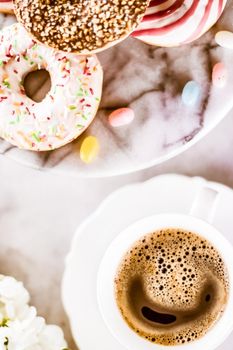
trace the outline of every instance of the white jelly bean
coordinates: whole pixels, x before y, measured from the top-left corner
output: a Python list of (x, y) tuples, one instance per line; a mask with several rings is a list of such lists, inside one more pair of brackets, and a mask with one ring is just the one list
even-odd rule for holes
[(123, 126), (129, 124), (133, 121), (135, 116), (134, 111), (130, 108), (121, 108), (114, 111), (110, 114), (108, 119), (109, 123), (112, 127), (118, 127)]
[(218, 45), (222, 46), (223, 48), (232, 49), (233, 49), (233, 33), (229, 31), (220, 31), (215, 35), (215, 39)]
[(198, 83), (194, 81), (189, 81), (184, 87), (182, 94), (182, 99), (183, 103), (187, 106), (195, 106), (199, 100), (200, 96), (200, 87)]
[(223, 88), (226, 84), (227, 78), (227, 70), (224, 64), (225, 63), (220, 62), (216, 64), (215, 64), (214, 68), (213, 66), (212, 79), (213, 85), (219, 88)]

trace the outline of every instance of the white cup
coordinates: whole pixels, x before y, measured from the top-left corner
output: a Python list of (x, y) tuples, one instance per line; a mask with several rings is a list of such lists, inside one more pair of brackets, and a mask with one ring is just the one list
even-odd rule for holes
[[(233, 329), (233, 247), (219, 231), (213, 227), (210, 223), (214, 216), (218, 195), (217, 191), (207, 188), (203, 188), (197, 196), (194, 202), (189, 215), (171, 214), (173, 213), (150, 216), (135, 223), (121, 232), (108, 248), (103, 258), (98, 272), (97, 285), (97, 295), (100, 311), (107, 326), (112, 334), (125, 349), (132, 350), (153, 350), (165, 348), (188, 350), (212, 350), (217, 348), (229, 335)], [(166, 228), (177, 228), (187, 230), (196, 233), (205, 238), (218, 250), (224, 261), (228, 271), (229, 277), (229, 298), (225, 310), (220, 318), (213, 327), (211, 327), (207, 333), (199, 339), (184, 345), (168, 346), (163, 346), (152, 343), (137, 335), (127, 324), (123, 318), (119, 310), (116, 302), (114, 286), (114, 281), (119, 264), (124, 255), (134, 243), (147, 233)]]

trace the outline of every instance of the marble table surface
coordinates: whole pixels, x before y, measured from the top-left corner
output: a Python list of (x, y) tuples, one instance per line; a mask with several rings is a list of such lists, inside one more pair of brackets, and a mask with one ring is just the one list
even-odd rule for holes
[[(218, 127), (204, 139), (183, 154), (163, 164), (135, 174), (103, 179), (85, 179), (34, 170), (23, 166), (5, 157), (0, 157), (0, 235), (1, 239), (0, 252), (0, 273), (12, 275), (23, 281), (30, 292), (32, 297), (32, 304), (36, 305), (40, 314), (47, 318), (48, 322), (59, 324), (63, 327), (70, 347), (76, 349), (73, 343), (69, 328), (69, 324), (62, 307), (60, 295), (60, 287), (64, 266), (64, 259), (69, 250), (71, 240), (76, 228), (87, 216), (93, 212), (101, 201), (110, 193), (121, 186), (131, 183), (146, 180), (155, 175), (165, 173), (179, 173), (193, 176), (198, 175), (213, 181), (219, 181), (233, 188), (233, 163), (232, 159), (233, 141), (233, 112), (231, 112)], [(226, 350), (232, 350), (231, 343)]]
[[(33, 167), (52, 170), (79, 176), (102, 176), (125, 173), (150, 166), (185, 149), (209, 132), (216, 124), (220, 122), (233, 106), (233, 51), (221, 49), (214, 41), (214, 35), (218, 29), (233, 29), (232, 17), (233, 13), (233, 0), (229, 0), (226, 10), (217, 25), (201, 39), (187, 46), (167, 49), (149, 46), (133, 38), (128, 39), (122, 43), (100, 54), (99, 58), (104, 68), (104, 79), (103, 96), (98, 114), (88, 131), (74, 142), (56, 151), (41, 153), (36, 153), (19, 150), (0, 139), (0, 153)], [(79, 158), (80, 144), (87, 133), (97, 136), (100, 140), (101, 150), (98, 159), (90, 165), (83, 164)], [(136, 119), (130, 126), (114, 129), (107, 124), (107, 116), (113, 109), (129, 106), (135, 110)], [(186, 82), (192, 79), (196, 80), (202, 88), (200, 103), (194, 108), (185, 107), (181, 101), (182, 88)], [(229, 70), (229, 78), (226, 86), (222, 89), (214, 88), (211, 83), (211, 74), (212, 66), (219, 60), (223, 61)], [(0, 16), (0, 27), (8, 24), (11, 18), (6, 19)]]
[[(0, 145), (0, 152), (8, 157), (0, 157), (0, 235), (1, 239), (0, 254), (1, 273), (11, 275), (23, 281), (31, 293), (32, 303), (37, 307), (39, 312), (48, 322), (60, 325), (63, 329), (71, 349), (76, 349), (70, 333), (69, 323), (65, 315), (61, 302), (60, 287), (64, 266), (64, 259), (69, 250), (71, 240), (76, 228), (87, 216), (93, 212), (101, 201), (110, 193), (121, 186), (134, 182), (143, 181), (158, 174), (175, 172), (192, 176), (203, 176), (210, 180), (221, 182), (233, 188), (233, 164), (232, 160), (233, 138), (233, 110), (210, 134), (184, 153), (162, 164), (146, 170), (113, 178), (95, 179), (77, 178), (77, 174), (89, 174), (91, 170), (96, 173), (100, 170), (98, 163), (87, 169), (80, 163), (77, 154), (80, 141), (48, 155), (44, 154), (38, 155), (20, 151), (1, 140)], [(131, 58), (134, 50), (130, 47), (126, 52), (129, 56), (125, 55), (125, 48), (135, 40), (131, 39), (109, 53), (109, 57), (101, 55), (102, 61), (109, 65), (113, 56), (118, 54), (119, 66), (107, 71), (105, 79), (105, 93), (99, 117), (89, 132), (103, 132), (106, 147), (103, 151), (107, 158), (100, 157), (101, 169), (108, 171), (112, 169), (116, 172), (127, 167), (138, 167), (144, 157), (167, 151), (158, 147), (163, 144), (159, 135), (163, 134), (167, 145), (178, 145), (189, 142), (190, 137), (184, 138), (202, 127), (203, 115), (215, 118), (218, 122), (233, 103), (231, 96), (233, 89), (228, 89), (217, 95), (210, 89), (210, 76), (209, 65), (221, 57), (229, 67), (233, 64), (233, 52), (226, 52), (214, 45), (211, 33), (189, 48), (182, 49), (182, 56), (188, 56), (186, 73), (180, 70), (181, 61), (177, 57), (177, 49), (172, 49), (169, 54), (165, 49), (150, 50), (140, 43), (136, 43), (138, 50), (146, 53), (147, 61), (139, 61), (135, 69), (139, 78), (143, 68), (146, 75), (145, 81), (141, 78), (133, 84), (130, 78), (134, 73)], [(203, 114), (198, 111), (191, 115), (176, 113), (177, 101), (173, 98), (174, 104), (170, 104), (170, 96), (176, 97), (184, 81), (194, 77), (202, 83), (208, 103), (202, 102)], [(140, 112), (134, 128), (120, 131), (116, 135), (106, 127), (106, 113), (113, 108), (130, 104)], [(223, 18), (224, 28), (233, 29), (232, 21), (229, 14), (233, 12), (233, 0), (229, 4), (230, 13), (226, 12)], [(57, 170), (61, 173), (38, 171), (21, 165), (10, 158), (19, 160), (36, 168)], [(127, 70), (124, 85), (132, 87), (132, 95), (128, 95), (128, 89), (118, 90), (119, 82)], [(177, 118), (182, 126), (181, 130), (176, 129), (174, 134), (170, 133), (170, 124), (178, 128)], [(139, 143), (131, 147), (134, 143), (132, 136), (135, 131)], [(147, 119), (148, 114), (153, 108), (155, 112), (154, 117)], [(158, 57), (165, 57), (165, 62), (159, 60), (161, 67), (158, 63)], [(142, 142), (147, 148), (144, 153), (141, 146)], [(153, 67), (148, 69), (148, 63), (153, 61)], [(153, 142), (147, 143), (149, 134)], [(155, 85), (155, 80), (159, 78), (160, 84)], [(151, 77), (152, 71), (155, 75), (154, 81)], [(139, 58), (135, 57), (136, 62), (142, 56), (138, 53)], [(114, 79), (116, 68), (119, 72)], [(153, 104), (148, 103), (150, 96)], [(229, 84), (233, 84), (232, 75)], [(113, 150), (120, 150), (115, 155)]]

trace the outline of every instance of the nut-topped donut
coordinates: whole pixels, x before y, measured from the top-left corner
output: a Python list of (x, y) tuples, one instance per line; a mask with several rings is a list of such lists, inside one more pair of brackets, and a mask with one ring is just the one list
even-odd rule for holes
[(14, 0), (16, 15), (18, 19), (31, 34), (39, 41), (46, 45), (62, 51), (84, 54), (97, 52), (107, 48), (127, 37), (138, 25), (142, 19), (149, 3), (149, 0), (59, 0), (56, 1), (52, 0)]
[[(84, 56), (60, 52), (37, 43), (26, 31), (21, 24), (15, 24), (4, 29), (0, 33), (0, 136), (12, 144), (25, 149), (39, 151), (51, 150), (63, 146), (77, 137), (86, 129), (93, 119), (97, 111), (102, 91), (102, 69), (96, 55)], [(35, 102), (26, 95), (24, 87), (24, 80), (28, 73), (42, 68), (49, 72), (51, 79), (51, 89), (41, 102)]]

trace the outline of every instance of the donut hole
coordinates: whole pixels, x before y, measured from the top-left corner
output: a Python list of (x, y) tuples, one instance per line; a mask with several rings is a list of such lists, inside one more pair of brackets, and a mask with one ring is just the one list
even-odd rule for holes
[(44, 99), (51, 89), (51, 79), (50, 75), (48, 71), (44, 69), (38, 69), (28, 73), (24, 78), (23, 83), (24, 89), (27, 96), (32, 100), (38, 103), (42, 101)]

